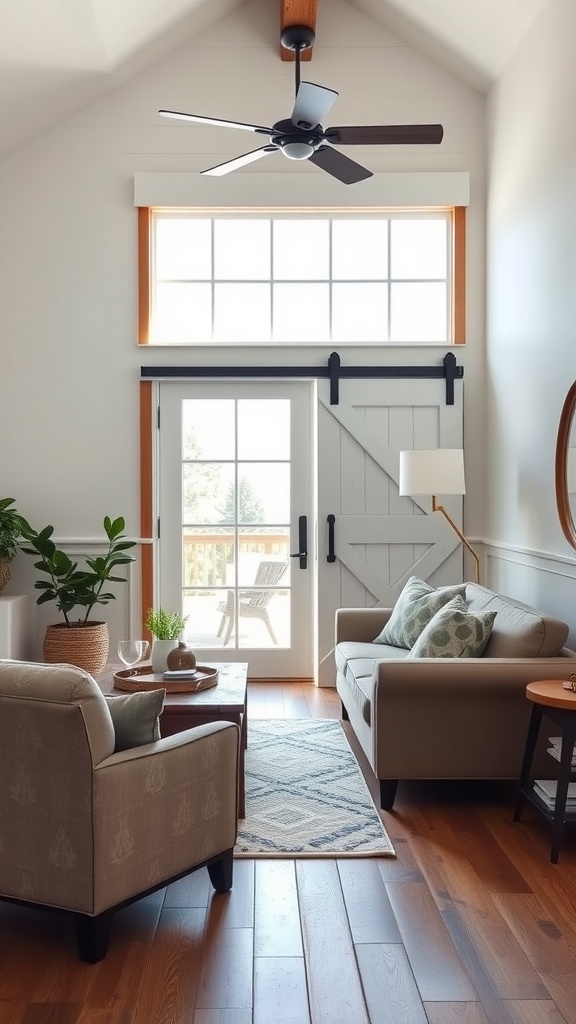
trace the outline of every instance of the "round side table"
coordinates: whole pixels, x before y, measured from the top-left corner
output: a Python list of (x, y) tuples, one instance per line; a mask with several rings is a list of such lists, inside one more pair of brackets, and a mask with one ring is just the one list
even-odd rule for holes
[[(576, 810), (566, 810), (568, 787), (572, 773), (572, 760), (576, 737), (576, 692), (564, 688), (562, 680), (534, 681), (526, 686), (526, 696), (533, 704), (524, 753), (517, 801), (513, 819), (519, 822), (525, 801), (534, 805), (552, 825), (551, 862), (557, 864), (564, 827), (566, 822), (576, 822)], [(554, 805), (551, 809), (535, 790), (532, 770), (532, 763), (541, 723), (544, 716), (550, 719), (561, 730), (562, 744)]]

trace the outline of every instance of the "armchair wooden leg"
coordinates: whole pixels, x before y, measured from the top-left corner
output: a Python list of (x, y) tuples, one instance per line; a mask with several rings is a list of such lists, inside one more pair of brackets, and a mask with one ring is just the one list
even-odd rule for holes
[(381, 808), (387, 810), (391, 810), (393, 806), (399, 780), (395, 779), (391, 779), (389, 780), (380, 780), (380, 798)]
[(222, 857), (208, 865), (208, 871), (211, 882), (214, 888), (218, 892), (227, 892), (232, 888), (233, 878), (233, 848), (223, 853)]
[(95, 917), (91, 917), (84, 915), (76, 915), (75, 920), (78, 952), (82, 962), (95, 963), (105, 958), (107, 950), (113, 914), (110, 910)]
[(341, 716), (343, 721), (349, 721), (349, 716), (346, 708), (343, 702), (341, 702)]

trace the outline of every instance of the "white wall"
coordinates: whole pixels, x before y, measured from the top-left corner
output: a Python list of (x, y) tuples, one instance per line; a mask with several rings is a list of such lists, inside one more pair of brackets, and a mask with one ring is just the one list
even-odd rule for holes
[[(0, 407), (0, 494), (16, 497), (20, 511), (38, 528), (52, 522), (57, 538), (74, 541), (100, 537), (103, 515), (124, 515), (131, 536), (139, 532), (138, 423), (138, 382), (141, 363), (182, 362), (183, 350), (142, 350), (137, 347), (136, 215), (132, 203), (133, 174), (138, 171), (197, 171), (254, 147), (249, 133), (169, 122), (157, 116), (159, 106), (267, 124), (290, 114), (294, 92), (293, 66), (279, 60), (277, 18), (267, 0), (252, 0), (217, 26), (196, 37), (115, 94), (53, 130), (0, 165), (0, 334), (3, 356)], [(483, 459), (484, 431), (485, 99), (341, 0), (331, 0), (329, 12), (321, 4), (313, 62), (303, 65), (303, 76), (341, 91), (329, 124), (442, 122), (446, 136), (440, 147), (375, 147), (355, 150), (353, 156), (375, 171), (470, 170), (472, 202), (468, 225), (468, 345), (455, 353), (465, 368), (467, 470), (466, 531), (472, 537), (483, 534), (485, 482)], [(346, 352), (347, 362), (440, 362), (446, 348)], [(298, 204), (310, 176), (323, 173), (309, 165), (289, 167), (281, 155), (267, 159), (265, 167), (236, 173), (294, 173), (287, 204)], [(18, 556), (9, 592), (29, 590), (34, 576), (30, 558)], [(126, 596), (105, 612), (114, 636), (128, 628)], [(303, 351), (267, 353), (268, 359), (325, 362), (330, 350)], [(217, 355), (207, 348), (189, 356), (211, 364)], [(342, 186), (342, 204), (354, 204), (354, 186)], [(36, 642), (53, 608), (35, 620)], [(223, 352), (223, 361), (243, 360), (241, 352)]]
[(576, 604), (575, 557), (560, 529), (555, 503), (554, 462), (557, 429), (564, 398), (576, 375), (576, 85), (573, 46), (576, 30), (576, 6), (572, 0), (549, 0), (489, 96), (488, 299), (488, 450), (490, 482), (488, 536), (494, 543), (491, 560), (492, 581), (519, 597), (535, 600), (572, 622), (571, 642), (576, 643)]

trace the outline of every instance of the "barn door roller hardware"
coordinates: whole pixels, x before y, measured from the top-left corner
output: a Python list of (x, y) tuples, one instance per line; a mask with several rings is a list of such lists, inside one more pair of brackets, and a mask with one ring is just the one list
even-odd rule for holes
[(168, 379), (177, 380), (201, 378), (252, 379), (265, 378), (269, 380), (288, 378), (330, 379), (330, 405), (339, 405), (339, 385), (341, 379), (411, 378), (446, 379), (446, 405), (454, 405), (454, 381), (463, 378), (464, 368), (457, 364), (455, 355), (449, 351), (444, 357), (441, 365), (409, 366), (384, 365), (356, 366), (343, 366), (339, 354), (332, 352), (325, 367), (300, 366), (141, 366), (141, 379), (164, 380)]

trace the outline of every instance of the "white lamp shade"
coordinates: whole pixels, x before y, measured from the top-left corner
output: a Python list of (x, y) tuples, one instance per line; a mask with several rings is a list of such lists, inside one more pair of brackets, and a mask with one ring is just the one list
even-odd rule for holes
[(465, 494), (465, 484), (463, 454), (463, 449), (438, 449), (426, 450), (418, 450), (400, 451), (399, 494), (407, 496), (430, 495)]

